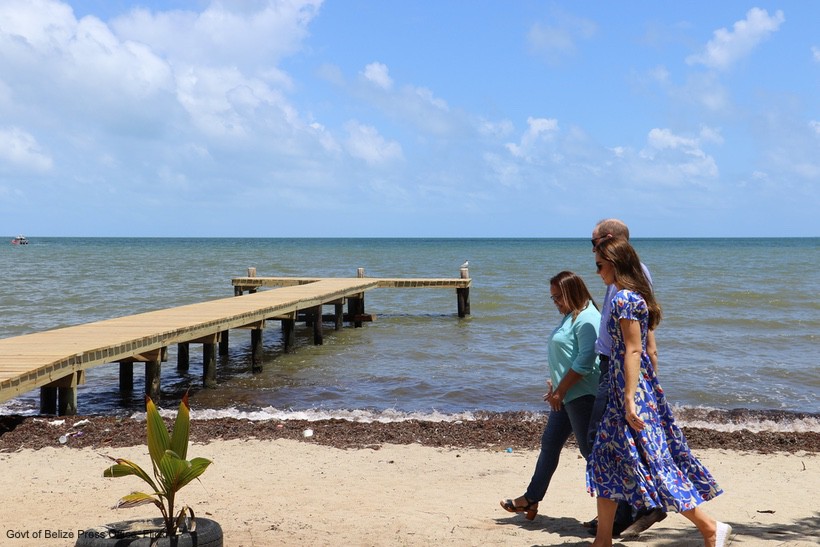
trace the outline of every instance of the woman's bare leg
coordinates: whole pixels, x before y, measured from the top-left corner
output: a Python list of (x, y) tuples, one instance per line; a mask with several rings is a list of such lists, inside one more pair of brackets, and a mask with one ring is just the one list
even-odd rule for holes
[(698, 528), (704, 539), (704, 543), (705, 547), (715, 547), (717, 527), (717, 521), (700, 508), (698, 507), (691, 510), (680, 513), (693, 523)]
[(614, 518), (617, 507), (617, 502), (606, 498), (596, 497), (598, 517), (598, 523), (595, 540), (592, 547), (612, 547), (612, 538)]

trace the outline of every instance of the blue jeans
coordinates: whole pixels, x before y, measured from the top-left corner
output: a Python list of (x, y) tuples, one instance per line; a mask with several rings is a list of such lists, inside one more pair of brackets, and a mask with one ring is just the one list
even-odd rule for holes
[(551, 410), (541, 440), (541, 448), (533, 476), (525, 494), (526, 498), (531, 502), (540, 502), (544, 497), (552, 477), (558, 465), (560, 453), (571, 433), (574, 433), (582, 455), (586, 460), (590, 451), (587, 434), (589, 427), (589, 422), (595, 399), (594, 395), (585, 395), (566, 403), (559, 411)]
[[(610, 360), (601, 355), (600, 364), (600, 374), (597, 394), (590, 418), (587, 438), (590, 449), (594, 444), (595, 439), (597, 435), (597, 430), (604, 412), (607, 406), (609, 395), (609, 390)], [(628, 502), (622, 500), (618, 502), (615, 518), (615, 528), (623, 529), (634, 521), (633, 511)]]

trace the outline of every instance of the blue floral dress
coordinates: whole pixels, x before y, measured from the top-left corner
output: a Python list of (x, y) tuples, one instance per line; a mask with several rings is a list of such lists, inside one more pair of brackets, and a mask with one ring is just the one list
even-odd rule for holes
[[(627, 290), (620, 290), (614, 297), (612, 303), (612, 315), (608, 318), (607, 331), (613, 342), (612, 347), (609, 392), (608, 400), (587, 465), (587, 488), (590, 494), (613, 500), (625, 500), (635, 507), (660, 507), (667, 511), (686, 511), (723, 493), (707, 469), (692, 455), (682, 431), (677, 425), (646, 351), (649, 312), (645, 301), (640, 294)], [(626, 424), (624, 405), (624, 364), (625, 346), (621, 335), (619, 322), (621, 318), (639, 321), (643, 349), (636, 400), (637, 410), (645, 424), (643, 431), (636, 431)]]

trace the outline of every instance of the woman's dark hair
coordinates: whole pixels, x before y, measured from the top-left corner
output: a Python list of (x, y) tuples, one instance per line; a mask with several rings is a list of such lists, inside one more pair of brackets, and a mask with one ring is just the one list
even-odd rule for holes
[(550, 278), (550, 285), (556, 287), (560, 292), (563, 301), (572, 311), (573, 320), (575, 320), (581, 311), (585, 309), (590, 301), (598, 309), (582, 278), (573, 272), (567, 271), (563, 271)]
[(638, 254), (628, 241), (622, 238), (609, 238), (601, 240), (596, 248), (596, 252), (600, 258), (612, 264), (614, 268), (616, 282), (623, 287), (640, 294), (646, 302), (649, 312), (649, 319), (648, 323), (649, 329), (653, 329), (661, 322), (662, 312), (660, 305), (655, 298), (652, 286), (644, 273)]

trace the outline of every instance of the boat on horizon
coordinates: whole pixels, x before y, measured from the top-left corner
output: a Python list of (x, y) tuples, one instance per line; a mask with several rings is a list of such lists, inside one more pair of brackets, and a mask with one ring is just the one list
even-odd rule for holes
[(11, 244), (14, 245), (28, 245), (29, 243), (28, 239), (24, 236), (22, 235), (18, 235), (11, 240)]

